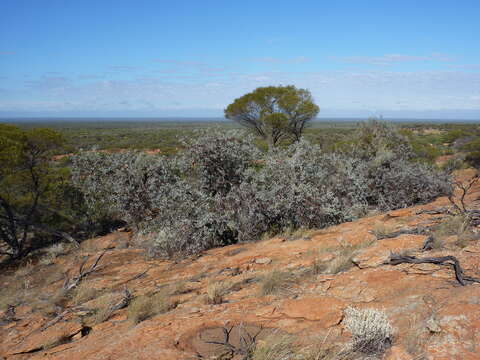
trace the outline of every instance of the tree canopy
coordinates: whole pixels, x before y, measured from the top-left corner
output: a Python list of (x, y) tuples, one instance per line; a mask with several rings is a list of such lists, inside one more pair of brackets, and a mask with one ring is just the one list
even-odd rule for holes
[(224, 111), (225, 117), (234, 121), (253, 130), (255, 134), (265, 139), (270, 147), (277, 145), (280, 140), (287, 138), (291, 138), (296, 141), (300, 139), (305, 128), (311, 120), (315, 118), (319, 111), (319, 107), (314, 103), (311, 93), (305, 89), (298, 89), (292, 85), (287, 86), (279, 86), (259, 87), (252, 92), (234, 100)]
[(66, 176), (62, 170), (52, 166), (52, 157), (63, 145), (63, 139), (59, 133), (49, 129), (36, 129), (24, 131), (13, 125), (0, 124), (0, 245), (0, 253), (6, 254), (14, 258), (24, 255), (26, 242), (35, 231), (49, 231), (46, 216), (53, 220), (51, 209), (58, 205), (57, 196), (59, 192), (59, 187)]

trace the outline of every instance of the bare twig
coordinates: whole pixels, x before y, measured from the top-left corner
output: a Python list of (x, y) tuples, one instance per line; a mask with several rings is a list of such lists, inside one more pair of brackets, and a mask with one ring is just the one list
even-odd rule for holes
[(40, 331), (43, 331), (52, 326), (56, 324), (62, 320), (72, 309), (68, 309), (64, 311), (56, 316), (55, 318), (48, 322), (40, 328)]
[(465, 199), (469, 192), (476, 183), (480, 180), (480, 174), (476, 174), (468, 180), (464, 183), (464, 182), (457, 180), (453, 182), (454, 186), (461, 191), (460, 197), (457, 202), (455, 198), (454, 191), (448, 198), (449, 200), (456, 210), (461, 213), (464, 214), (468, 212), (467, 207), (466, 209)]
[(98, 270), (98, 263), (108, 250), (108, 249), (101, 253), (90, 267), (88, 270), (83, 270), (85, 265), (88, 260), (88, 258), (81, 264), (79, 270), (79, 274), (71, 279), (67, 277), (63, 286), (64, 290), (68, 291), (78, 286), (81, 281), (90, 274)]
[(226, 348), (232, 356), (238, 355), (242, 355), (241, 360), (246, 360), (250, 358), (251, 353), (255, 347), (259, 334), (263, 331), (263, 327), (260, 327), (259, 331), (253, 336), (244, 328), (243, 324), (239, 324), (241, 325), (237, 326), (239, 335), (239, 342), (238, 346), (233, 345), (230, 340), (231, 331), (235, 328), (235, 324), (229, 328), (223, 327), (222, 329), (224, 336), (223, 341), (204, 341), (208, 344), (220, 345)]

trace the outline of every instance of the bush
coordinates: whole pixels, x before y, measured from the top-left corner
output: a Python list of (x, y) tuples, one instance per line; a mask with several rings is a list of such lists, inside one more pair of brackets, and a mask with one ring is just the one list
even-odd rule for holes
[(183, 173), (188, 174), (188, 180), (197, 182), (199, 189), (209, 195), (215, 196), (216, 194), (225, 195), (234, 187), (239, 185), (243, 181), (246, 169), (252, 166), (253, 162), (260, 158), (260, 153), (257, 148), (253, 145), (253, 138), (239, 131), (231, 131), (224, 133), (219, 132), (209, 133), (201, 132), (198, 137), (186, 139), (183, 143), (186, 148), (186, 150), (182, 158), (184, 165)]
[(368, 161), (375, 159), (380, 159), (386, 156), (390, 158), (411, 160), (414, 156), (414, 152), (412, 146), (407, 137), (402, 134), (394, 124), (376, 118), (372, 118), (367, 121), (359, 123), (358, 127), (353, 135), (353, 145), (350, 149), (350, 153), (355, 157)]
[(352, 157), (362, 161), (365, 181), (368, 188), (367, 195), (367, 201), (370, 206), (383, 211), (410, 206), (415, 204), (428, 202), (441, 195), (448, 195), (451, 191), (451, 181), (447, 172), (439, 171), (432, 166), (421, 162), (421, 158), (416, 158), (415, 153), (409, 140), (392, 124), (374, 119), (361, 123), (354, 137), (354, 145), (346, 152)]
[(157, 255), (166, 256), (172, 256), (176, 254), (195, 254), (210, 248), (235, 243), (236, 239), (232, 224), (228, 224), (228, 217), (220, 211), (217, 203), (218, 197), (210, 196), (181, 180), (164, 201), (161, 215), (152, 220), (142, 224), (141, 233), (152, 239), (154, 251)]
[(72, 171), (73, 180), (82, 191), (88, 205), (98, 213), (106, 213), (113, 217), (116, 217), (136, 226), (157, 216), (165, 199), (173, 186), (178, 180), (174, 170), (174, 163), (169, 157), (151, 156), (136, 152), (129, 152), (110, 154), (95, 152), (83, 152), (73, 158)]
[(396, 208), (401, 208), (411, 206), (415, 204), (428, 202), (441, 195), (448, 195), (452, 190), (448, 173), (437, 171), (428, 165), (420, 163), (413, 163), (402, 160), (398, 161), (393, 161), (393, 159), (389, 159), (379, 164), (372, 164), (370, 171), (369, 178), (370, 196), (368, 200), (370, 204), (381, 210), (387, 211)]
[(352, 220), (364, 215), (371, 209), (389, 210), (431, 200), (450, 191), (449, 177), (427, 165), (410, 161), (413, 155), (405, 138), (389, 125), (378, 121), (373, 121), (361, 126), (352, 145), (336, 153), (325, 153), (319, 147), (302, 140), (284, 148), (262, 153), (255, 148), (251, 139), (240, 132), (216, 133), (190, 140), (186, 151), (176, 157), (164, 157), (131, 152), (112, 154), (89, 152), (81, 154), (74, 159), (72, 172), (75, 183), (82, 190), (90, 208), (114, 218), (124, 220), (138, 229), (139, 239), (144, 239), (153, 254), (163, 256), (195, 254), (212, 247), (259, 239), (264, 233), (275, 234), (287, 229), (320, 228)]
[(345, 311), (345, 325), (352, 335), (352, 350), (355, 351), (368, 354), (376, 354), (382, 352), (392, 345), (393, 338), (393, 329), (389, 322), (385, 313), (375, 309), (363, 309), (359, 310), (354, 308), (348, 307)]

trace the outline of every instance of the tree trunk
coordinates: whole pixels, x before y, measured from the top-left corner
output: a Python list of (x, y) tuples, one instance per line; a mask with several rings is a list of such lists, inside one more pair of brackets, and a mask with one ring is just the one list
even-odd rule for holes
[(268, 149), (270, 151), (272, 151), (274, 149), (275, 145), (274, 140), (272, 136), (267, 136), (266, 141), (267, 139)]

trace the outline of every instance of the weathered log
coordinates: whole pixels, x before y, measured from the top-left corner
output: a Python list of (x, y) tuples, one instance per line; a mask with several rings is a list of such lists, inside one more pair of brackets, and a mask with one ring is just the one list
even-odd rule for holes
[(415, 212), (416, 215), (425, 214), (432, 215), (449, 214), (451, 213), (449, 209), (446, 207), (441, 207), (431, 210), (427, 210), (425, 209)]
[(377, 240), (380, 240), (394, 238), (404, 234), (415, 235), (424, 235), (428, 234), (428, 229), (423, 227), (416, 227), (418, 228), (408, 229), (402, 229), (387, 234), (379, 235), (377, 236)]
[(456, 257), (452, 256), (435, 257), (419, 258), (412, 256), (397, 254), (393, 253), (395, 254), (391, 254), (389, 260), (385, 262), (385, 264), (392, 265), (396, 265), (404, 263), (417, 264), (428, 263), (442, 265), (448, 265), (452, 266), (455, 272), (455, 276), (457, 281), (463, 286), (465, 286), (467, 281), (472, 282), (480, 283), (480, 279), (478, 279), (468, 276), (464, 276), (459, 260)]

